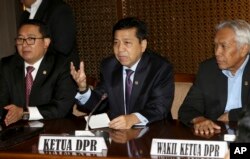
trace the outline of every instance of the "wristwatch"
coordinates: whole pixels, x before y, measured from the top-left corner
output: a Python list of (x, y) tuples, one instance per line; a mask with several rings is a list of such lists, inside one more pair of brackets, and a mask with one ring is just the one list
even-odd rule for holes
[(87, 88), (83, 91), (78, 90), (80, 91), (77, 91), (81, 94), (84, 94), (88, 91), (89, 87), (85, 87)]
[(24, 111), (22, 115), (22, 120), (29, 120), (30, 114), (28, 111)]

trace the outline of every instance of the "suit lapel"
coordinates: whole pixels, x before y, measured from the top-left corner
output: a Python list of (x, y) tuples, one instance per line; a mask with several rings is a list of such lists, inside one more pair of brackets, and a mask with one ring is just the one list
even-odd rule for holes
[(20, 104), (21, 102), (23, 106), (24, 106), (26, 102), (25, 99), (25, 79), (24, 66), (24, 62), (18, 55), (17, 59), (17, 63), (15, 68), (14, 77), (15, 84), (17, 91), (20, 96)]
[(249, 60), (245, 67), (242, 79), (242, 96), (241, 94), (242, 98), (242, 108), (244, 108), (250, 101), (248, 101), (250, 94), (249, 90), (250, 78), (250, 58)]
[(21, 22), (23, 22), (27, 20), (28, 18), (29, 20), (30, 13), (26, 10), (24, 11), (23, 12), (21, 18)]
[[(112, 74), (113, 75), (112, 78), (112, 84), (111, 82), (112, 88), (111, 86), (113, 94), (115, 98), (113, 99), (117, 102), (115, 102), (118, 106), (117, 106), (117, 110), (118, 108), (120, 113), (121, 111), (121, 114), (125, 114), (125, 110), (123, 106), (124, 106), (124, 98), (123, 81), (123, 71), (122, 73), (123, 67), (119, 64), (117, 64)], [(122, 107), (121, 107), (118, 105), (122, 105)]]
[(37, 19), (41, 20), (45, 22), (47, 21), (47, 16), (48, 12), (47, 8), (49, 1), (50, 0), (43, 0), (40, 5), (35, 15), (34, 19)]
[(32, 103), (32, 99), (33, 99), (32, 97), (35, 92), (39, 92), (39, 90), (41, 86), (47, 78), (50, 73), (52, 70), (54, 63), (54, 56), (50, 55), (49, 52), (47, 52), (44, 57), (44, 58), (41, 63), (38, 70), (36, 77), (33, 83), (32, 89), (30, 95), (30, 103)]
[(141, 91), (144, 81), (146, 78), (148, 74), (148, 71), (150, 67), (149, 58), (148, 54), (145, 52), (142, 57), (136, 69), (134, 78), (133, 83), (132, 92), (131, 92), (129, 108), (130, 106), (130, 113), (133, 112), (135, 105), (137, 99)]

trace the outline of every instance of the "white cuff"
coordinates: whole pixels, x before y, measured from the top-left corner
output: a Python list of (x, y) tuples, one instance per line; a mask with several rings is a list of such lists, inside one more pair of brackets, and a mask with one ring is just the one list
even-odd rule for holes
[(78, 91), (75, 97), (75, 100), (76, 98), (79, 102), (79, 103), (83, 105), (87, 102), (91, 95), (91, 89), (87, 89), (89, 90), (85, 93), (84, 94), (80, 94)]
[(148, 122), (148, 120), (143, 116), (139, 113), (134, 113), (141, 122), (137, 124), (134, 125), (137, 126), (145, 126)]
[(43, 119), (43, 117), (40, 113), (37, 107), (28, 107), (29, 113), (30, 113), (29, 120), (38, 120)]

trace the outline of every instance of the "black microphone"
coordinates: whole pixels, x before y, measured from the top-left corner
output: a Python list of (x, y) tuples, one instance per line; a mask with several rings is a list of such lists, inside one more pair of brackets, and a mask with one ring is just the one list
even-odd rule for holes
[(100, 105), (108, 96), (107, 93), (104, 93), (101, 97), (101, 98), (92, 110), (89, 114), (87, 120), (86, 124), (85, 131), (89, 131), (89, 121), (92, 115), (95, 111)]

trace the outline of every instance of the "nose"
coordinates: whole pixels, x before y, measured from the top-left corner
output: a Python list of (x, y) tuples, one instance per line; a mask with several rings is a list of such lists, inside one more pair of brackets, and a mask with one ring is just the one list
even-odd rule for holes
[(24, 39), (22, 46), (28, 46), (27, 39)]
[(222, 51), (222, 48), (219, 46), (215, 46), (215, 56), (217, 56), (221, 55)]
[[(28, 40), (30, 39), (23, 39), (23, 43), (22, 46), (25, 46), (32, 45), (28, 43)], [(31, 43), (31, 42), (30, 41), (30, 43)]]
[(125, 51), (124, 50), (124, 44), (123, 43), (119, 43), (117, 46), (119, 52)]

